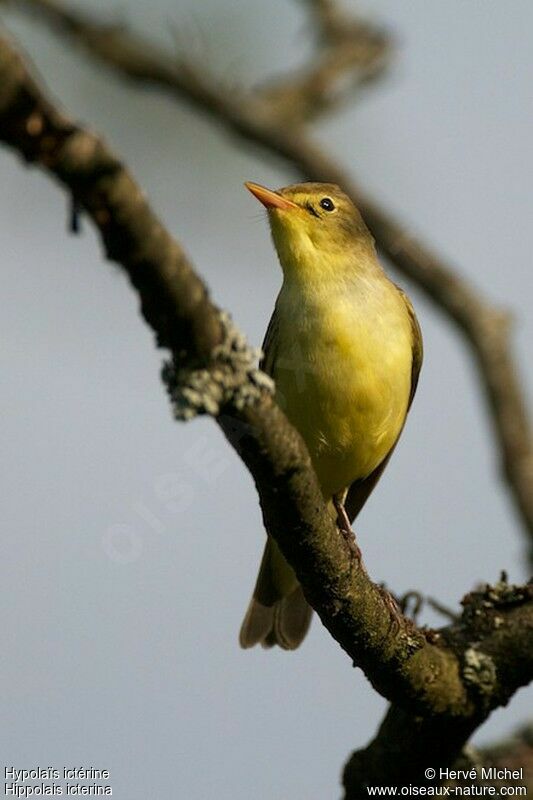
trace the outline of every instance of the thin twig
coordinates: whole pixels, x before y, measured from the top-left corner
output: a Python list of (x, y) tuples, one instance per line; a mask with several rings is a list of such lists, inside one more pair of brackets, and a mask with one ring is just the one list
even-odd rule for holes
[(366, 20), (343, 12), (330, 0), (306, 0), (316, 34), (316, 48), (307, 64), (294, 74), (285, 74), (258, 87), (257, 92), (268, 105), (267, 112), (270, 118), (294, 126), (311, 121), (353, 98), (357, 90), (381, 77), (390, 64), (392, 48), (392, 38), (389, 32)]
[(449, 608), (441, 602), (434, 598), (428, 596), (426, 599), (427, 604), (434, 610), (449, 621), (453, 623), (457, 623), (460, 618), (460, 614), (456, 612)]

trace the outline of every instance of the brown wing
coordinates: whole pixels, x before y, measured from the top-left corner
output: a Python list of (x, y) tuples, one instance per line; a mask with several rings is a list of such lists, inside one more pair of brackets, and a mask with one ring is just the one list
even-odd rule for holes
[[(356, 518), (379, 480), (394, 450), (399, 438), (399, 436), (387, 455), (374, 471), (364, 479), (357, 480), (350, 486), (345, 503), (345, 508), (351, 523)], [(410, 319), (412, 335), (412, 352), (411, 385), (407, 411), (410, 409), (416, 390), (423, 359), (423, 342), (421, 330), (412, 305), (408, 297), (400, 287), (396, 287), (405, 304)]]
[(408, 411), (410, 408), (417, 388), (419, 376), (423, 360), (423, 339), (420, 326), (410, 299), (400, 287), (396, 286), (397, 289), (405, 304), (410, 319), (412, 336), (412, 358), (411, 381), (411, 387), (408, 408)]
[(277, 347), (278, 318), (277, 307), (275, 307), (267, 328), (262, 346), (263, 356), (258, 367), (272, 377), (273, 365), (276, 359)]

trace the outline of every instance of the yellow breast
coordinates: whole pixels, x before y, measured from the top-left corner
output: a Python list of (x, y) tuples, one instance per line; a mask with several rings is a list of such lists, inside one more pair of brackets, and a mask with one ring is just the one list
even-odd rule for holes
[(277, 303), (277, 326), (275, 354), (272, 371), (276, 384), (278, 402), (305, 440), (325, 496), (330, 496), (346, 488), (355, 480), (369, 475), (384, 459), (398, 438), (406, 416), (410, 391), (412, 359), (412, 337), (410, 321), (403, 301), (395, 286), (384, 276), (370, 286), (356, 284), (335, 293), (302, 292), (300, 288), (284, 284)]

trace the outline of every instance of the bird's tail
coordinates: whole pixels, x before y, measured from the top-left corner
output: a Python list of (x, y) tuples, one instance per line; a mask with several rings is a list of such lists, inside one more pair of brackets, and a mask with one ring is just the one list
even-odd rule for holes
[(259, 643), (266, 648), (276, 645), (288, 650), (296, 649), (305, 637), (310, 624), (312, 610), (307, 602), (294, 572), (283, 556), (274, 540), (268, 537), (260, 567), (255, 589), (240, 631), (239, 642), (244, 649)]

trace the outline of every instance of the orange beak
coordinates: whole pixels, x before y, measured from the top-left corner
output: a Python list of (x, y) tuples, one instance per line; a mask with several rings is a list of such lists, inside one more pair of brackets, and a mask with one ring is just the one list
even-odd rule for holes
[(298, 208), (300, 206), (276, 192), (253, 182), (244, 182), (246, 187), (268, 210), (273, 209), (289, 210)]

